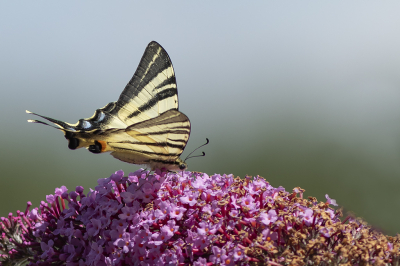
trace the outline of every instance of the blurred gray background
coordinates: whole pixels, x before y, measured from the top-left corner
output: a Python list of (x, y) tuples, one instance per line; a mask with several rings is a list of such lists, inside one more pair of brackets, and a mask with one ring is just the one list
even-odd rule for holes
[(211, 143), (203, 149), (207, 157), (189, 160), (189, 170), (216, 173), (232, 173), (237, 176), (258, 175), (265, 177), (273, 186), (283, 186), (290, 191), (298, 185), (306, 190), (306, 196), (313, 195), (323, 202), (327, 193), (342, 206), (389, 235), (400, 232), (400, 71), (400, 1), (261, 1), (252, 3), (203, 1), (197, 3), (186, 1), (65, 1), (1, 1), (0, 6), (0, 88), (1, 92), (0, 157), (1, 176), (0, 191), (0, 216), (23, 209), (29, 199), (35, 206), (56, 188), (65, 185), (72, 191), (79, 184), (87, 189), (96, 187), (97, 179), (106, 177), (120, 169), (128, 173), (140, 167), (118, 161), (109, 155), (95, 155), (85, 150), (70, 151), (61, 133), (48, 127), (26, 123), (33, 117), (25, 113), (25, 109), (68, 122), (91, 116), (95, 110), (116, 99), (132, 76), (148, 43), (154, 39), (167, 50), (174, 64), (179, 90), (180, 109), (192, 120), (192, 134), (182, 158), (209, 138)]

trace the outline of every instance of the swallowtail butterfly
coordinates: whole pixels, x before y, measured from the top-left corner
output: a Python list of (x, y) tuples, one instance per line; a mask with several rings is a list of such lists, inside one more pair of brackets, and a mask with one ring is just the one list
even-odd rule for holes
[(113, 157), (128, 163), (148, 165), (152, 170), (164, 168), (171, 171), (184, 170), (188, 165), (179, 158), (188, 141), (191, 127), (188, 117), (184, 114), (178, 111), (178, 100), (176, 79), (170, 57), (162, 46), (153, 41), (148, 44), (135, 73), (116, 102), (111, 102), (104, 107), (96, 110), (92, 117), (85, 119), (80, 119), (75, 125), (26, 111), (54, 123), (57, 127), (38, 120), (28, 120), (28, 122), (39, 123), (51, 126), (62, 131), (69, 143), (68, 147), (73, 150), (84, 147), (93, 153), (99, 153), (110, 152)]

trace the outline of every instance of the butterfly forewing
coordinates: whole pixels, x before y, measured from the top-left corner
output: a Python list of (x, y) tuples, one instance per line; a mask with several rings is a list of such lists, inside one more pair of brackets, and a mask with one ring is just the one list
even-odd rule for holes
[(144, 54), (134, 75), (121, 94), (119, 100), (117, 101), (118, 117), (127, 124), (133, 124), (156, 117), (166, 111), (173, 109), (178, 109), (178, 102), (176, 81), (171, 60), (165, 50), (157, 42), (151, 42), (147, 47)]

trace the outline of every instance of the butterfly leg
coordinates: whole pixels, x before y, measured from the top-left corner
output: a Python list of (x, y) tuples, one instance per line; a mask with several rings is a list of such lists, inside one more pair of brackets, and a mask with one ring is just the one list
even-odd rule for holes
[[(146, 175), (146, 178), (148, 178), (149, 174), (150, 176), (151, 171), (148, 171)], [(147, 172), (147, 167), (146, 170)]]

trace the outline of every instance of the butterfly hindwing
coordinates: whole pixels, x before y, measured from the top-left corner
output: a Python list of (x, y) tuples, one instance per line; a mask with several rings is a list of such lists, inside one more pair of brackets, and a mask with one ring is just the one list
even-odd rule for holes
[[(170, 170), (184, 169), (186, 165), (179, 157), (183, 151), (189, 138), (190, 132), (190, 122), (186, 115), (178, 111), (178, 98), (176, 81), (172, 63), (167, 53), (158, 43), (153, 41), (147, 47), (136, 71), (116, 102), (111, 102), (104, 107), (96, 110), (92, 117), (85, 119), (80, 119), (76, 124), (71, 124), (43, 116), (39, 116), (57, 125), (69, 141), (69, 147), (73, 149), (85, 147), (94, 153), (110, 152), (113, 157), (129, 163), (150, 165), (152, 169), (164, 167)], [(36, 120), (29, 120), (36, 123), (49, 124)]]

